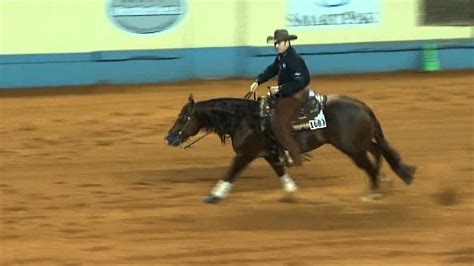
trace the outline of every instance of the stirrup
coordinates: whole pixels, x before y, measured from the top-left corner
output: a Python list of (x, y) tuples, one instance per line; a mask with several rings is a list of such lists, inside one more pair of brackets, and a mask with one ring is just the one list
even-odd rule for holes
[(284, 161), (288, 164), (286, 165), (291, 166), (295, 163), (294, 162), (291, 156), (290, 155), (289, 151), (285, 150), (284, 151)]
[(277, 162), (277, 165), (288, 167), (289, 167), (293, 166), (294, 162), (289, 153), (287, 150), (284, 150), (282, 155), (283, 156), (279, 158), (279, 162)]

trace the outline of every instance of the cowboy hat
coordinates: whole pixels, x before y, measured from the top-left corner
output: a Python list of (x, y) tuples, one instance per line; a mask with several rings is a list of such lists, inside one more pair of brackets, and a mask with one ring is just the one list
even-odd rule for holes
[(278, 29), (274, 31), (274, 35), (272, 36), (268, 36), (267, 38), (267, 42), (278, 42), (283, 41), (296, 40), (298, 36), (294, 35), (290, 35), (286, 29)]

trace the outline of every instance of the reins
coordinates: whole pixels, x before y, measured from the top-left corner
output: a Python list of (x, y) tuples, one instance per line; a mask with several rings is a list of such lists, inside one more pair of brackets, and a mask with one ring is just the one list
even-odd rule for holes
[(245, 94), (244, 99), (248, 100), (252, 98), (253, 95), (253, 100), (257, 100), (257, 96), (256, 91), (252, 92), (253, 91), (249, 91)]
[(206, 133), (206, 134), (198, 138), (189, 144), (186, 145), (181, 148), (185, 149), (193, 147), (191, 146), (193, 145), (204, 138), (205, 137), (211, 133), (209, 132)]

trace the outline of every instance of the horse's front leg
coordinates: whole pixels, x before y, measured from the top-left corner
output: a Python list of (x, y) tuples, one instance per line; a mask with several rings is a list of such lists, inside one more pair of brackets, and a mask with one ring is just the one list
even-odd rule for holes
[(217, 203), (221, 200), (227, 197), (232, 189), (233, 183), (240, 172), (251, 162), (257, 157), (246, 154), (237, 154), (233, 159), (232, 164), (227, 173), (225, 177), (217, 182), (217, 183), (211, 191), (209, 195), (204, 198), (204, 203)]
[(265, 157), (265, 159), (271, 166), (279, 178), (282, 185), (283, 189), (287, 195), (289, 195), (297, 191), (297, 187), (294, 181), (288, 174), (285, 167), (281, 163), (270, 157)]

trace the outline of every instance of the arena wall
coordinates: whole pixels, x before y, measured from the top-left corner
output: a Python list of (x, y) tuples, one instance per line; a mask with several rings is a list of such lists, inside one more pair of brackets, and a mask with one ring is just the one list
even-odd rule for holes
[[(416, 0), (344, 0), (321, 1), (325, 3), (351, 3), (341, 7), (318, 7), (317, 11), (329, 12), (351, 6), (362, 15), (368, 14), (369, 23), (358, 23), (354, 17), (328, 16), (323, 19), (305, 16), (304, 12), (311, 13), (314, 6), (302, 7), (299, 0), (221, 0), (168, 0), (180, 6), (182, 12), (173, 26), (156, 33), (138, 34), (125, 29), (111, 18), (113, 0), (89, 0), (79, 1), (61, 0), (47, 1), (25, 0), (3, 0), (0, 4), (0, 88), (75, 85), (103, 83), (143, 83), (166, 82), (199, 78), (253, 77), (274, 59), (274, 49), (265, 42), (266, 35), (271, 35), (275, 28), (287, 28), (300, 38), (293, 43), (306, 60), (313, 75), (395, 71), (420, 69), (422, 58), (422, 46), (427, 43), (437, 43), (442, 69), (474, 69), (474, 52), (473, 27), (465, 26), (447, 27), (419, 26), (420, 3)], [(306, 2), (313, 5), (318, 0)]]

